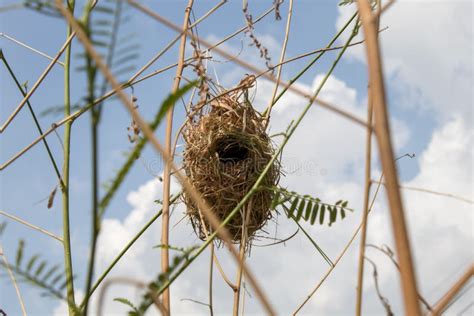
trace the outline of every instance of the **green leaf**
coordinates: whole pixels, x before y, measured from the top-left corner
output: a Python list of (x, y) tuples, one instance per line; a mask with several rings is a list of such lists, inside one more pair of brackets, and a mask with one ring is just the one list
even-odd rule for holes
[(274, 196), (270, 207), (271, 210), (275, 209), (278, 204), (281, 193), (277, 191)]
[(346, 216), (345, 211), (342, 207), (340, 211), (341, 213), (341, 219), (344, 219)]
[(337, 217), (337, 211), (336, 207), (328, 207), (328, 208), (330, 212), (330, 217), (329, 226), (330, 226), (336, 221)]
[(316, 203), (313, 208), (313, 211), (311, 215), (311, 222), (310, 220), (311, 225), (314, 225), (315, 222), (317, 217), (319, 206), (319, 205), (320, 204)]
[(289, 210), (288, 211), (288, 218), (292, 217), (295, 209), (296, 209), (297, 205), (298, 205), (299, 199), (297, 196), (293, 201)]
[(94, 46), (101, 47), (105, 47), (109, 46), (109, 44), (105, 42), (101, 41), (93, 40), (91, 41)]
[(306, 203), (307, 202), (303, 199), (302, 199), (299, 205), (298, 210), (296, 217), (296, 219), (298, 222), (301, 218), (303, 214)]
[(319, 220), (321, 226), (324, 222), (324, 219), (326, 207), (323, 203), (321, 206), (320, 213), (320, 215)]
[(304, 218), (305, 221), (308, 221), (311, 215), (311, 212), (313, 205), (311, 200), (309, 200), (307, 204), (305, 213)]
[(342, 209), (343, 208), (347, 207), (348, 203), (348, 201), (344, 201), (341, 205)]
[(36, 270), (35, 275), (38, 276), (39, 276), (46, 266), (47, 262), (46, 261), (42, 261), (39, 265), (37, 269)]
[[(2, 235), (7, 225), (7, 222), (2, 222), (0, 225), (0, 236)], [(1, 55), (1, 51), (0, 49), (0, 53)]]
[(19, 267), (21, 263), (23, 257), (24, 245), (24, 240), (21, 239), (19, 242), (19, 243), (16, 255), (16, 266)]
[(176, 102), (192, 88), (196, 86), (197, 85), (197, 81), (193, 81), (189, 83), (178, 89), (176, 92), (169, 95), (162, 104), (160, 110), (157, 115), (154, 122), (153, 123), (153, 128), (157, 127), (165, 115), (171, 107), (173, 107)]
[(57, 271), (60, 267), (59, 265), (56, 265), (54, 266), (48, 270), (46, 274), (44, 276), (42, 280), (44, 281), (42, 282), (44, 282), (51, 277), (53, 273)]
[(110, 8), (103, 6), (97, 6), (95, 7), (94, 8), (94, 12), (99, 12), (113, 14), (114, 12), (114, 10)]
[(134, 310), (135, 312), (139, 311), (137, 309), (128, 299), (124, 298), (115, 298), (112, 300), (123, 304), (124, 304), (128, 306)]
[(51, 285), (53, 286), (62, 279), (63, 276), (64, 275), (60, 274), (58, 275), (51, 281)]
[(343, 202), (342, 200), (338, 200), (335, 204), (337, 206)]
[(32, 268), (34, 264), (39, 257), (39, 255), (34, 255), (29, 261), (26, 268), (26, 272), (29, 272)]
[(132, 54), (124, 55), (124, 56), (119, 58), (113, 62), (113, 64), (122, 65), (127, 62), (131, 60), (134, 60), (138, 58), (139, 56), (139, 54), (138, 53), (134, 53)]

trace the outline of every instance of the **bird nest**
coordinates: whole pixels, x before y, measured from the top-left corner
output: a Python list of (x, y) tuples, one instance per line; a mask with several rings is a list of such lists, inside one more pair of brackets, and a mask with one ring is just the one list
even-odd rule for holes
[[(274, 148), (270, 138), (266, 133), (263, 118), (252, 106), (246, 97), (244, 101), (239, 101), (243, 93), (235, 92), (217, 98), (208, 106), (206, 115), (201, 109), (199, 116), (190, 117), (183, 132), (185, 147), (183, 155), (183, 166), (189, 180), (201, 194), (219, 220), (223, 221), (249, 191), (273, 156)], [(234, 243), (239, 243), (244, 237), (247, 244), (272, 216), (270, 208), (274, 193), (270, 190), (259, 190), (252, 195), (248, 203), (230, 221), (226, 226)], [(194, 229), (200, 239), (206, 239), (206, 233), (212, 231), (211, 227), (190, 196), (184, 193), (183, 200), (187, 207), (187, 211)], [(275, 160), (261, 183), (261, 187), (270, 187), (277, 184), (280, 176), (280, 168), (279, 161)]]

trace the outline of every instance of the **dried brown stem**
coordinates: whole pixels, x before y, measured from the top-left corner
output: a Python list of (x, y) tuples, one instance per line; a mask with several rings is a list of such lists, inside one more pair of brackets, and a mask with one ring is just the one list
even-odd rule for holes
[(265, 117), (265, 126), (268, 126), (269, 121), (272, 108), (274, 104), (281, 78), (282, 69), (283, 63), (285, 57), (287, 44), (288, 42), (291, 23), (291, 20), (293, 8), (293, 0), (290, 0), (289, 4), (287, 20), (285, 35), (281, 52), (279, 63), (277, 67), (278, 68), (277, 73), (276, 83), (273, 92), (270, 102), (268, 106), (268, 110)]
[(409, 240), (407, 227), (405, 222), (403, 206), (399, 189), (398, 176), (394, 159), (393, 148), (390, 136), (390, 130), (386, 105), (386, 101), (383, 74), (378, 40), (377, 21), (373, 17), (371, 9), (370, 1), (364, 0), (358, 0), (359, 13), (363, 26), (366, 41), (366, 45), (369, 74), (369, 81), (371, 85), (371, 93), (374, 103), (375, 131), (378, 143), (379, 153), (381, 158), (383, 171), (386, 177), (388, 198), (390, 209), (391, 219), (397, 254), (399, 259), (401, 279), (406, 314), (416, 316), (421, 314), (417, 293), (418, 293)]
[(431, 315), (436, 316), (440, 315), (449, 304), (450, 302), (456, 295), (464, 286), (470, 279), (470, 278), (474, 276), (474, 264), (471, 265), (465, 272), (458, 281), (456, 281), (445, 295), (434, 305), (432, 310)]
[[(356, 315), (361, 316), (362, 304), (363, 282), (365, 248), (367, 233), (368, 212), (371, 181), (371, 158), (372, 154), (371, 151), (372, 129), (368, 128), (366, 134), (366, 146), (365, 169), (364, 198), (362, 221), (361, 235), (358, 268), (357, 294), (356, 301)], [(367, 116), (367, 121), (372, 123), (373, 109), (372, 99), (369, 85)]]
[[(169, 211), (170, 201), (170, 176), (171, 170), (170, 165), (167, 161), (165, 165), (163, 179), (163, 206), (162, 225), (161, 244), (166, 246), (161, 248), (161, 262), (162, 272), (165, 273), (169, 270), (169, 252), (168, 248), (169, 242), (169, 221), (170, 215)], [(175, 93), (179, 88), (181, 78), (184, 67), (184, 60), (186, 40), (186, 31), (188, 27), (189, 18), (193, 3), (193, 0), (189, 0), (185, 12), (180, 45), (179, 50), (178, 64), (172, 89), (172, 93)], [(165, 151), (173, 160), (171, 143), (172, 137), (173, 113), (173, 106), (168, 111), (167, 116), (167, 120), (165, 140)], [(168, 315), (171, 313), (170, 303), (170, 290), (168, 287), (163, 293), (163, 303)]]

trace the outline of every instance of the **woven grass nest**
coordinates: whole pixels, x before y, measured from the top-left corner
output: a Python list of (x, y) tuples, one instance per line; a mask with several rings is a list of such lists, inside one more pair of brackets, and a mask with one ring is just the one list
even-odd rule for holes
[[(183, 132), (185, 147), (183, 154), (183, 166), (189, 180), (202, 195), (210, 206), (213, 212), (222, 222), (242, 198), (246, 195), (274, 154), (274, 148), (270, 138), (266, 133), (262, 116), (252, 106), (248, 101), (238, 101), (242, 93), (231, 93), (215, 99), (208, 107), (206, 113), (202, 112), (189, 120)], [(261, 229), (272, 216), (270, 208), (274, 193), (269, 190), (260, 190), (251, 197), (250, 202), (233, 217), (226, 227), (232, 237), (233, 243), (239, 243), (244, 237), (246, 243), (252, 240), (257, 231)], [(206, 236), (203, 224), (209, 233), (213, 230), (200, 214), (197, 207), (190, 197), (185, 194), (183, 200), (187, 207), (187, 211), (196, 234), (200, 239), (205, 240)], [(269, 187), (277, 184), (280, 176), (280, 168), (279, 161), (275, 160), (262, 182), (262, 186)], [(248, 215), (245, 235), (241, 234), (244, 220), (243, 214), (248, 211)]]

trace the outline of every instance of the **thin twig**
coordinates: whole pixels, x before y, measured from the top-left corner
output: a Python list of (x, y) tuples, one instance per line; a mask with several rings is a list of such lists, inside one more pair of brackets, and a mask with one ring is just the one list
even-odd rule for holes
[[(169, 210), (171, 175), (171, 165), (166, 161), (163, 176), (163, 213), (161, 233), (161, 244), (168, 246), (169, 244), (169, 221), (170, 215)], [(181, 78), (184, 67), (184, 61), (186, 41), (186, 31), (188, 27), (189, 18), (193, 3), (193, 0), (189, 0), (185, 9), (180, 46), (179, 48), (178, 63), (172, 89), (172, 93), (176, 93), (179, 88)], [(165, 151), (171, 158), (173, 161), (172, 150), (172, 137), (173, 115), (174, 106), (171, 106), (167, 113), (167, 121), (165, 139)], [(161, 266), (163, 274), (167, 272), (169, 268), (169, 252), (168, 247), (163, 247), (161, 250)], [(165, 315), (171, 314), (170, 301), (170, 290), (168, 287), (163, 293), (163, 303), (168, 313)]]
[[(471, 204), (474, 204), (474, 200), (473, 200), (463, 197), (449, 193), (431, 190), (432, 189), (427, 189), (418, 187), (406, 186), (400, 185), (399, 188), (404, 190), (408, 190), (422, 192), (451, 198)], [(372, 183), (379, 183), (378, 181), (372, 179)], [(386, 184), (385, 182), (381, 182), (381, 184), (385, 186)]]
[(267, 108), (265, 119), (265, 127), (267, 127), (269, 122), (272, 108), (275, 103), (275, 100), (278, 89), (280, 83), (283, 63), (285, 57), (287, 44), (288, 43), (291, 21), (292, 14), (293, 8), (293, 0), (290, 0), (289, 4), (285, 34), (278, 66), (276, 82), (270, 102)]
[[(368, 211), (370, 194), (371, 180), (370, 182), (371, 176), (372, 142), (372, 129), (368, 128), (366, 132), (366, 144), (365, 167), (364, 194), (362, 221), (362, 230), (360, 244), (358, 267), (357, 292), (356, 301), (356, 316), (360, 316), (362, 310), (363, 286), (363, 282), (365, 250), (367, 235)], [(370, 85), (369, 83), (368, 95), (367, 118), (368, 122), (372, 123), (373, 111), (373, 106)]]
[(245, 220), (242, 222), (241, 233), (241, 237), (239, 254), (240, 260), (237, 271), (236, 284), (236, 289), (234, 292), (233, 316), (238, 316), (239, 314), (240, 295), (241, 291), (241, 285), (243, 273), (243, 267), (245, 259), (247, 247), (247, 228), (251, 212), (252, 212), (252, 204), (253, 199), (250, 199), (247, 205), (242, 208), (242, 218)]
[[(0, 32), (0, 36), (5, 38), (15, 43), (32, 51), (52, 61), (54, 58), (50, 56), (45, 53), (38, 50), (18, 40), (14, 38), (9, 36), (6, 34), (2, 32)], [(64, 67), (64, 63), (58, 60), (54, 61)]]
[(215, 246), (214, 243), (211, 243), (210, 248), (210, 254), (209, 273), (209, 302), (208, 307), (209, 305), (210, 316), (214, 316), (213, 307), (213, 262)]
[[(16, 76), (8, 62), (4, 54), (0, 48), (0, 58), (4, 64), (13, 80), (23, 96), (23, 97), (27, 96)], [(64, 185), (62, 181), (60, 172), (56, 162), (46, 139), (43, 137), (43, 143), (50, 159), (59, 182), (62, 190)], [(34, 121), (36, 127), (40, 135), (43, 136), (43, 131), (30, 102), (27, 99), (26, 103)]]
[(69, 35), (61, 48), (53, 59), (45, 69), (27, 94), (20, 103), (10, 115), (5, 122), (0, 128), (0, 135), (4, 131), (15, 117), (25, 104), (26, 102), (36, 90), (46, 77), (64, 51), (68, 48), (71, 42), (75, 36), (74, 32)]
[(0, 254), (2, 257), (4, 264), (5, 269), (6, 269), (9, 276), (15, 289), (15, 290), (20, 306), (23, 316), (27, 316), (25, 305), (18, 285), (15, 276), (12, 271), (9, 264), (6, 256), (3, 249), (1, 242), (0, 243)]
[(388, 300), (387, 298), (383, 296), (380, 290), (378, 280), (378, 273), (376, 263), (369, 259), (370, 258), (365, 257), (364, 259), (366, 260), (372, 265), (373, 269), (373, 275), (375, 287), (375, 289), (381, 303), (385, 309), (386, 313), (387, 316), (392, 316), (394, 315)]
[(61, 238), (46, 230), (42, 228), (28, 222), (20, 218), (0, 210), (0, 215), (2, 215), (20, 223), (26, 226), (42, 233), (57, 240), (62, 243), (63, 241)]
[[(395, 260), (393, 251), (387, 246), (385, 244), (385, 248), (379, 247), (375, 245), (369, 244), (367, 244), (366, 247), (370, 247), (375, 249), (381, 252), (387, 256), (395, 266), (399, 272), (400, 268), (397, 261)], [(428, 311), (432, 311), (432, 308), (428, 302), (424, 298), (419, 292), (418, 296), (421, 302), (424, 304)]]

